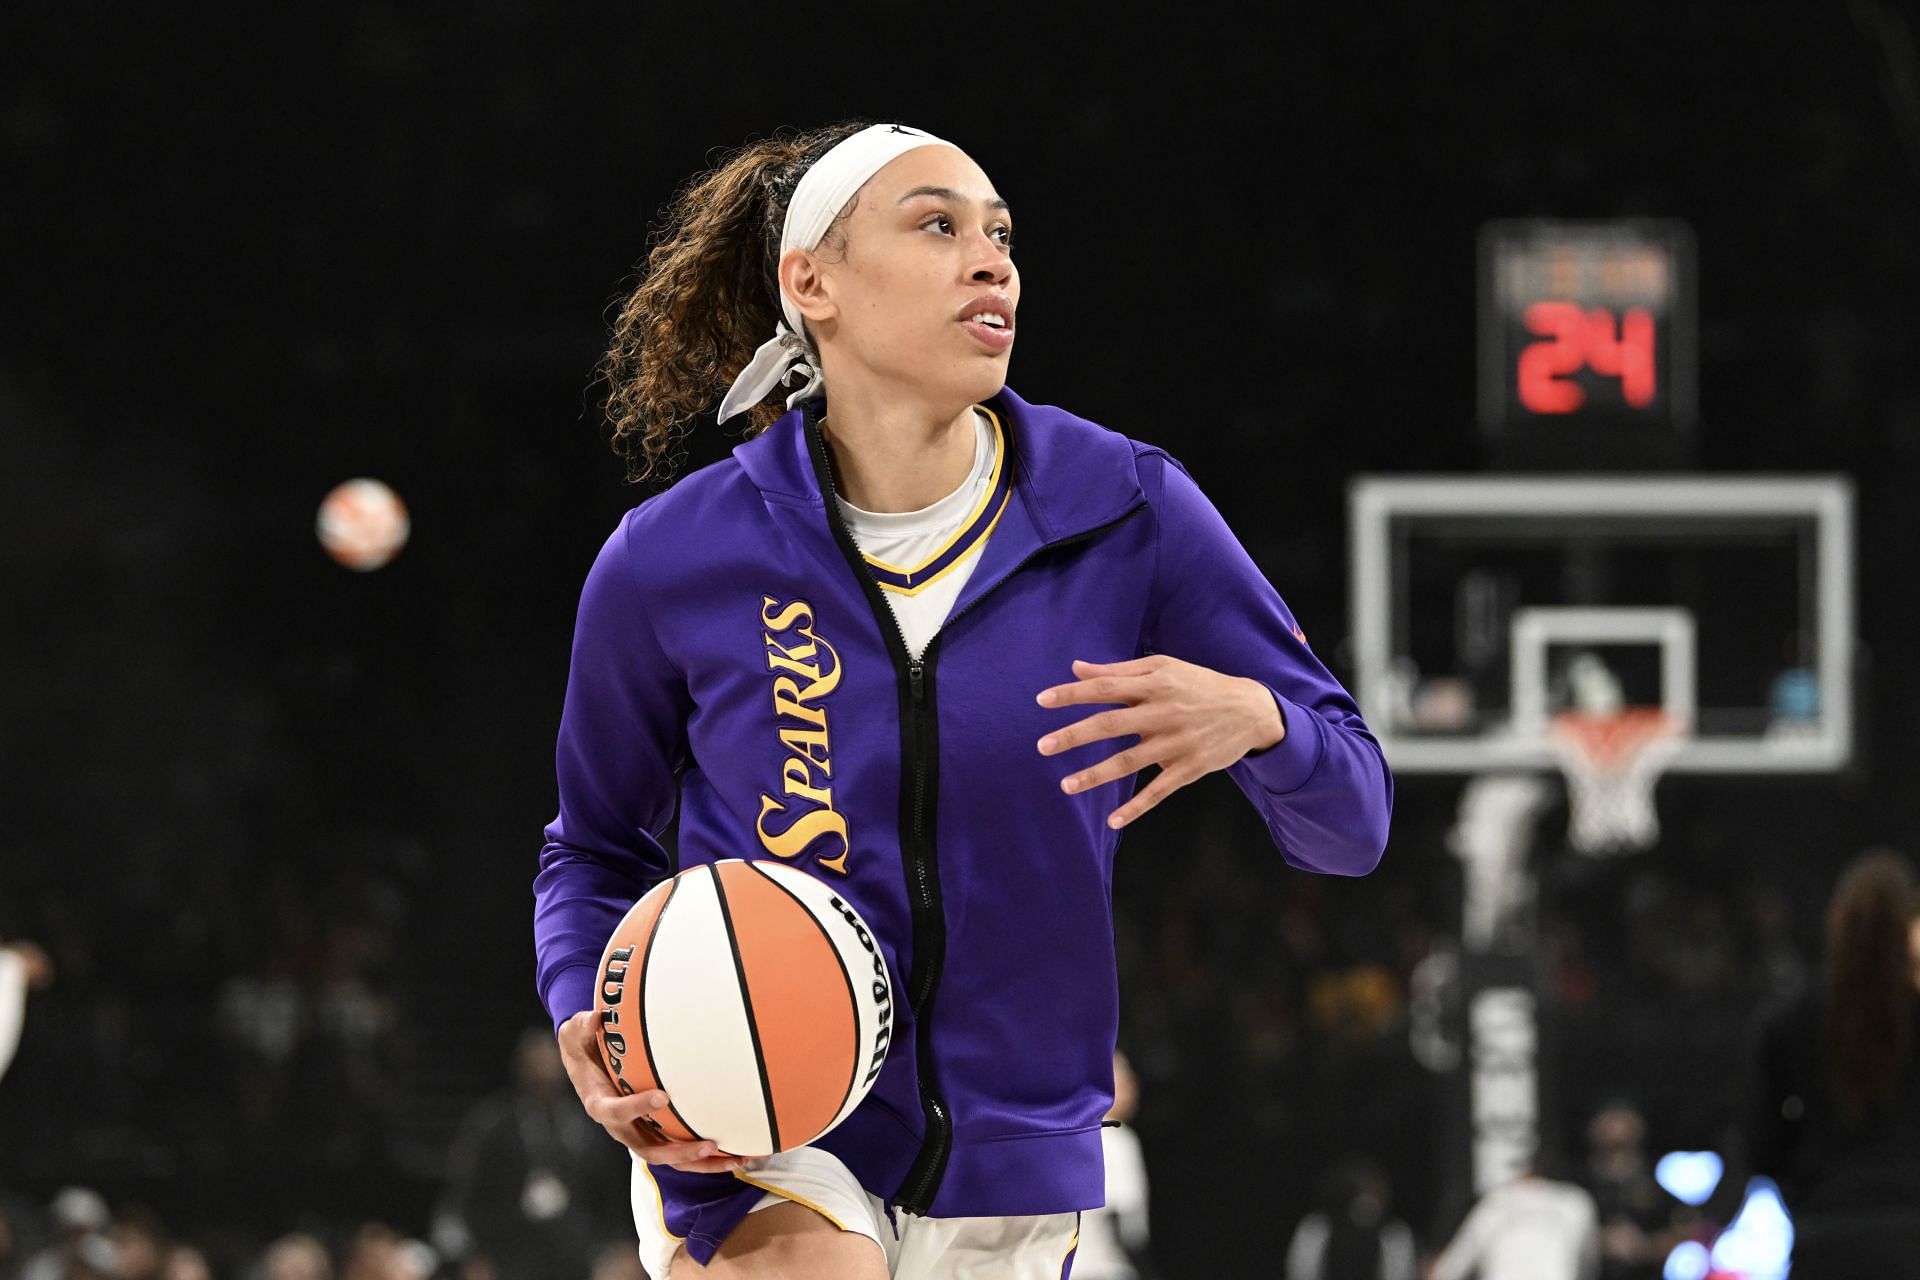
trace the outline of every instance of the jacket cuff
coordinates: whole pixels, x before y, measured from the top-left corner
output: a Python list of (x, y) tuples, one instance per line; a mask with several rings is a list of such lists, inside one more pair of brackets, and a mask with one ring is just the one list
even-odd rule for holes
[(1297, 790), (1309, 780), (1317, 769), (1325, 753), (1325, 727), (1319, 716), (1282, 695), (1269, 684), (1261, 681), (1276, 700), (1286, 735), (1276, 744), (1248, 752), (1231, 767), (1243, 770), (1268, 793), (1282, 795)]
[(561, 1025), (578, 1012), (595, 1007), (594, 984), (597, 965), (573, 965), (559, 971), (550, 982), (545, 999), (557, 1035)]

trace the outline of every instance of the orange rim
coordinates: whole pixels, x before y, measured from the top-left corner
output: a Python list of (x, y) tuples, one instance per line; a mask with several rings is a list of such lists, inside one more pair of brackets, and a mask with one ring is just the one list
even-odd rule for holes
[(1614, 714), (1600, 714), (1569, 710), (1556, 713), (1552, 721), (1552, 732), (1555, 738), (1591, 771), (1607, 771), (1623, 767), (1654, 743), (1677, 736), (1684, 728), (1681, 718), (1656, 707), (1627, 707)]

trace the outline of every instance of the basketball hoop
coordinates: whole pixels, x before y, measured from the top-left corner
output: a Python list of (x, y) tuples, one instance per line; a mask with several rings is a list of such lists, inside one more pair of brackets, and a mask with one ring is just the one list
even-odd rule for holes
[(1571, 817), (1568, 842), (1578, 851), (1596, 856), (1649, 849), (1659, 837), (1659, 826), (1653, 800), (1654, 785), (1687, 740), (1688, 724), (1683, 718), (1656, 707), (1626, 707), (1614, 712), (1561, 711), (1552, 716), (1548, 737), (1566, 780)]

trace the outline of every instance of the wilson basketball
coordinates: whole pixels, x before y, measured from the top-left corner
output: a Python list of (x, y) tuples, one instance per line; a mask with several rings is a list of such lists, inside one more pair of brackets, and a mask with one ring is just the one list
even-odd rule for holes
[(754, 1158), (804, 1145), (835, 1127), (859, 1104), (879, 1074), (891, 1036), (892, 994), (887, 968), (871, 932), (854, 909), (827, 883), (779, 862), (730, 859), (688, 869), (656, 886), (635, 904), (614, 931), (603, 954), (596, 1000), (603, 1062), (623, 1093), (665, 1090), (670, 1108), (646, 1122), (674, 1141), (712, 1140), (727, 1154)]
[(404, 504), (391, 487), (376, 479), (361, 477), (342, 482), (327, 494), (316, 516), (316, 533), (325, 550), (340, 564), (361, 573), (381, 568), (394, 558), (407, 542), (410, 532), (410, 519)]

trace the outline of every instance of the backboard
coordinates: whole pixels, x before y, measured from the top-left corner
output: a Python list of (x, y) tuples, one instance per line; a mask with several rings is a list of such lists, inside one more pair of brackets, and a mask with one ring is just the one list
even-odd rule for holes
[(1352, 612), (1356, 693), (1396, 772), (1467, 774), (1556, 767), (1546, 728), (1557, 711), (1657, 706), (1685, 721), (1690, 733), (1666, 768), (1691, 773), (1795, 773), (1839, 770), (1850, 758), (1853, 733), (1854, 546), (1852, 485), (1840, 477), (1575, 475), (1359, 477), (1349, 491)]

